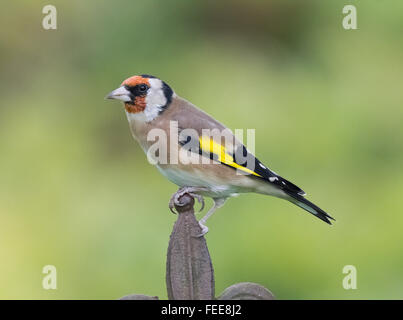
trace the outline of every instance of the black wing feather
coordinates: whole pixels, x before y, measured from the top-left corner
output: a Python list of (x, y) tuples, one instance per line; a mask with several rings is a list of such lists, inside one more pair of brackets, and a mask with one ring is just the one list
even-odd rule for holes
[[(251, 175), (249, 176), (259, 179), (261, 179), (268, 183), (276, 186), (281, 189), (285, 191), (291, 192), (302, 196), (306, 194), (302, 189), (297, 186), (289, 181), (278, 175), (265, 166), (252, 154), (251, 154), (243, 144), (240, 144), (234, 153), (230, 154), (233, 158), (235, 163), (252, 171), (260, 176)], [(181, 135), (183, 129), (179, 128), (179, 143), (182, 147), (190, 142), (196, 142), (192, 146), (192, 151), (197, 152), (201, 155), (216, 161), (218, 161), (216, 154), (207, 152), (200, 147), (198, 137), (193, 137), (185, 135)], [(235, 170), (237, 170), (233, 167), (229, 166)], [(225, 163), (221, 163), (225, 165)]]
[[(237, 161), (236, 156), (239, 153), (235, 152), (234, 161), (240, 165), (248, 168), (252, 170), (260, 176), (263, 180), (267, 182), (275, 185), (281, 189), (284, 190), (295, 193), (302, 196), (306, 194), (303, 190), (294, 184), (280, 176), (275, 173), (268, 168), (260, 161), (253, 155), (248, 151), (244, 145), (242, 145), (243, 150), (242, 151), (242, 156), (243, 160), (247, 156), (254, 160), (254, 167), (250, 167), (247, 162), (242, 163)], [(253, 177), (260, 178), (255, 176)]]

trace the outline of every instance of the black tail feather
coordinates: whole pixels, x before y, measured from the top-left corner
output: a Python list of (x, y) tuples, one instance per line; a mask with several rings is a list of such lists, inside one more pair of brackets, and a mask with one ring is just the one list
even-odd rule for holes
[(324, 211), (314, 204), (303, 197), (303, 196), (296, 193), (285, 190), (282, 190), (290, 197), (288, 200), (293, 203), (312, 214), (323, 221), (331, 225), (332, 224), (329, 219), (334, 220), (336, 220), (334, 218), (329, 215)]

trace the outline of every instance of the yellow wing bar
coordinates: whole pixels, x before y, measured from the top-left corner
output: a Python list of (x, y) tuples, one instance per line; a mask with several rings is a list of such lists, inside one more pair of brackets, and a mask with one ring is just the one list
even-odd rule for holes
[(251, 170), (236, 163), (233, 157), (226, 152), (225, 147), (208, 136), (200, 136), (199, 141), (201, 150), (209, 154), (214, 154), (217, 156), (217, 160), (222, 163), (232, 167), (240, 170), (249, 174), (252, 174), (259, 177), (263, 177), (262, 176)]

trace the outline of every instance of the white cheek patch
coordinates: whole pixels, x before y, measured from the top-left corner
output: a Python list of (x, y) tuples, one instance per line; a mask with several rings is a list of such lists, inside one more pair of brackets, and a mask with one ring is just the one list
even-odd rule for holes
[(147, 94), (146, 99), (146, 107), (144, 111), (145, 116), (149, 122), (150, 121), (157, 117), (163, 106), (165, 106), (167, 102), (167, 98), (166, 98), (162, 89), (163, 84), (161, 80), (156, 78), (149, 78), (150, 87)]

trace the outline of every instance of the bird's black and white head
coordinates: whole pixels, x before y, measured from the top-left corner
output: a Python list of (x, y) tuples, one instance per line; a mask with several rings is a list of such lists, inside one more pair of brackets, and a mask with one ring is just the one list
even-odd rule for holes
[(168, 108), (175, 94), (171, 88), (163, 81), (153, 76), (147, 75), (140, 75), (136, 76), (133, 76), (123, 81), (120, 87), (110, 93), (105, 97), (108, 99), (114, 99), (123, 101), (125, 106), (126, 111), (129, 117), (133, 117), (139, 120), (148, 122), (154, 119)]

